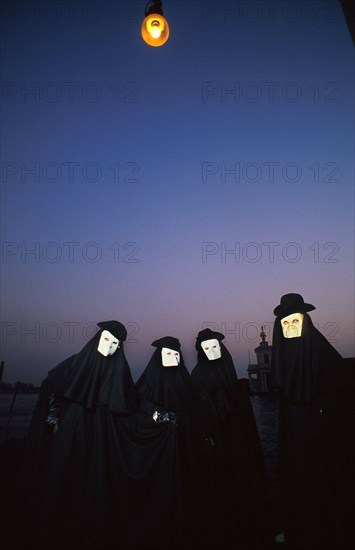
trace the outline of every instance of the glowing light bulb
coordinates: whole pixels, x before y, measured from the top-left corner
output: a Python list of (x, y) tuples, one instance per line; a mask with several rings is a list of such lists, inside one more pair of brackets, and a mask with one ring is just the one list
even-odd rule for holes
[(168, 40), (169, 36), (169, 28), (168, 24), (166, 20), (161, 14), (155, 13), (149, 13), (145, 18), (142, 24), (141, 31), (143, 39), (147, 44), (151, 46), (156, 47), (163, 45)]

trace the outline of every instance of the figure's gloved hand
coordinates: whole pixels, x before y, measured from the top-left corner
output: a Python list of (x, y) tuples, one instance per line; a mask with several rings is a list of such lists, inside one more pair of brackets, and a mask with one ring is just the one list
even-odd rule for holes
[(171, 423), (177, 425), (177, 416), (174, 412), (168, 411), (161, 411), (163, 412), (154, 411), (153, 415), (152, 416), (153, 420), (158, 423)]
[(61, 403), (55, 398), (54, 394), (50, 394), (47, 401), (47, 407), (46, 428), (46, 432), (50, 435), (56, 435), (58, 430), (60, 417), (61, 407)]
[(218, 451), (217, 448), (214, 438), (210, 437), (206, 437), (203, 441), (202, 446), (202, 455), (205, 460), (214, 460), (217, 456)]

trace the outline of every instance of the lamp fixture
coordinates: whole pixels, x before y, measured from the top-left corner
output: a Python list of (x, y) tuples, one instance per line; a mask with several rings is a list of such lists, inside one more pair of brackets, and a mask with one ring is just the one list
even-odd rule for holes
[(159, 47), (166, 43), (169, 37), (169, 26), (167, 20), (163, 17), (162, 0), (150, 0), (147, 4), (145, 10), (145, 18), (142, 23), (141, 32), (143, 40), (149, 45), (155, 47)]

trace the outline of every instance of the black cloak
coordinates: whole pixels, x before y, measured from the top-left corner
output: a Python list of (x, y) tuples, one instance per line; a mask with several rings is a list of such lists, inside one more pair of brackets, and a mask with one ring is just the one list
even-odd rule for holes
[[(124, 354), (123, 343), (127, 334), (125, 327), (117, 321), (99, 323), (100, 330), (79, 353), (67, 359), (50, 371), (42, 384), (39, 397), (30, 428), (19, 487), (19, 499), (29, 520), (28, 533), (35, 537), (38, 547), (72, 548), (84, 548), (88, 545), (102, 549), (110, 544), (122, 516), (123, 500), (117, 488), (117, 479), (124, 479), (125, 463), (125, 449), (129, 448), (131, 435), (134, 428), (134, 413), (137, 409), (137, 397), (129, 366)], [(119, 347), (113, 355), (103, 356), (97, 349), (101, 334), (106, 329), (119, 339)], [(113, 449), (120, 449), (120, 454), (113, 453)]]
[[(200, 511), (205, 535), (205, 545), (210, 548), (233, 547), (238, 543), (242, 548), (255, 548), (260, 540), (262, 529), (258, 529), (254, 523), (256, 516), (258, 528), (263, 525), (263, 510), (266, 486), (266, 469), (256, 424), (247, 389), (244, 383), (238, 379), (231, 355), (223, 343), (224, 335), (209, 329), (205, 329), (198, 334), (196, 342), (198, 362), (191, 374), (199, 404), (200, 443), (204, 459), (202, 468), (204, 480), (202, 486)], [(221, 349), (221, 358), (209, 361), (200, 343), (210, 339), (218, 339)]]
[[(319, 331), (314, 326), (307, 312), (315, 308), (309, 304), (304, 305), (302, 296), (296, 294), (289, 294), (282, 297), (280, 306), (275, 309), (276, 317), (273, 334), (272, 377), (273, 383), (279, 394), (279, 470), (284, 499), (285, 520), (285, 539), (291, 548), (311, 548), (315, 550), (331, 547), (349, 547), (349, 517), (348, 498), (351, 481), (354, 477), (351, 462), (350, 441), (351, 425), (350, 421), (349, 390), (347, 386), (343, 360), (340, 355)], [(281, 318), (296, 312), (304, 314), (301, 337), (285, 338), (282, 331)]]
[(284, 338), (281, 323), (281, 317), (276, 318), (273, 333), (272, 374), (272, 384), (275, 389), (280, 388), (283, 401), (302, 404), (311, 404), (318, 396), (336, 394), (343, 388), (344, 384), (342, 369), (342, 357), (320, 332), (315, 328), (309, 315), (303, 311), (304, 315), (301, 338)]
[[(140, 396), (146, 400), (168, 411), (173, 411), (178, 414), (182, 414), (190, 410), (192, 403), (192, 387), (190, 375), (185, 365), (183, 357), (180, 348), (180, 343), (178, 339), (171, 337), (164, 337), (153, 342), (151, 345), (157, 348), (144, 371), (137, 382), (136, 386)], [(175, 367), (163, 367), (161, 353), (163, 347), (179, 351), (180, 355), (180, 364)]]
[(196, 478), (196, 448), (197, 436), (194, 428), (193, 397), (191, 379), (180, 353), (180, 365), (167, 367), (162, 366), (161, 349), (165, 347), (180, 351), (180, 345), (176, 338), (164, 337), (151, 344), (157, 348), (136, 385), (139, 395), (141, 407), (137, 419), (136, 442), (137, 450), (135, 463), (130, 465), (129, 473), (130, 479), (130, 494), (135, 496), (130, 504), (131, 542), (153, 548), (192, 548), (193, 531), (191, 518), (194, 492), (192, 488)]

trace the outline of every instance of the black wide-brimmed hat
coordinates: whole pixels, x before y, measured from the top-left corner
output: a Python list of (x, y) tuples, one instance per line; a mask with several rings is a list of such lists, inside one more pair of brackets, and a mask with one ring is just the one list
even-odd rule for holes
[(124, 325), (118, 321), (114, 320), (109, 320), (111, 321), (103, 321), (96, 324), (103, 330), (107, 330), (108, 331), (120, 341), (125, 341), (127, 337), (127, 331)]
[(274, 310), (274, 314), (278, 317), (285, 317), (293, 313), (301, 313), (311, 311), (317, 308), (311, 304), (305, 303), (303, 298), (300, 294), (294, 293), (290, 293), (282, 296), (279, 304)]

